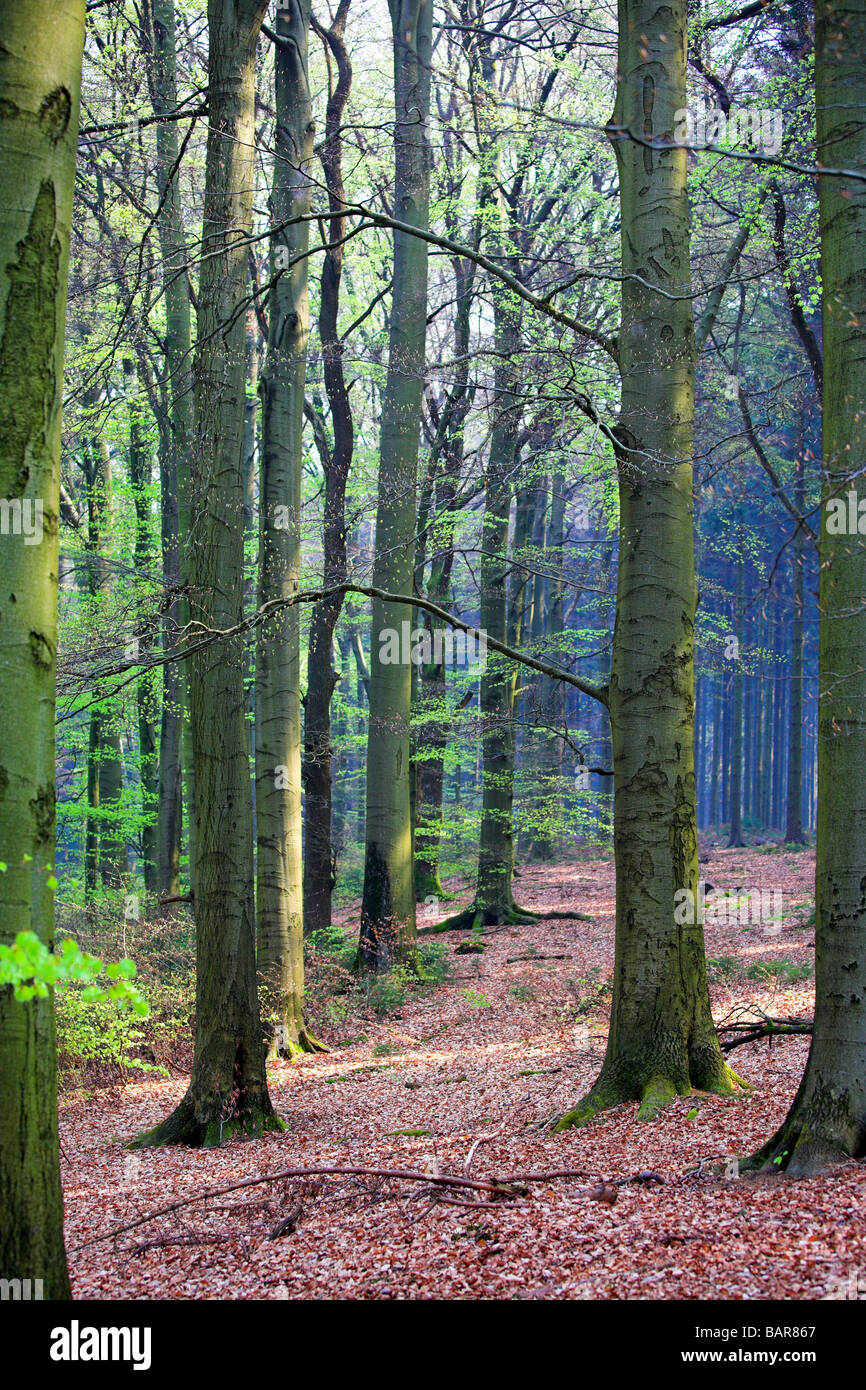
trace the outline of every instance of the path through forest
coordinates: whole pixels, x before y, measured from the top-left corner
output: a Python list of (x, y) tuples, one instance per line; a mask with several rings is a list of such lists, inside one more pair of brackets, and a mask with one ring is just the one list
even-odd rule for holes
[[(575, 1101), (591, 1083), (603, 1056), (613, 960), (613, 865), (608, 859), (524, 869), (515, 884), (522, 905), (587, 911), (592, 922), (552, 921), (488, 933), (483, 954), (453, 954), (466, 932), (443, 937), (451, 965), (446, 983), (414, 997), (386, 1019), (349, 1017), (330, 1031), (331, 1053), (268, 1066), (271, 1094), (288, 1132), (209, 1151), (176, 1148), (127, 1152), (121, 1142), (162, 1117), (185, 1091), (185, 1079), (152, 1080), (74, 1100), (61, 1108), (62, 1166), (73, 1293), (76, 1298), (555, 1298), (809, 1299), (866, 1295), (866, 1169), (856, 1162), (808, 1184), (808, 1199), (790, 1179), (716, 1177), (713, 1164), (758, 1147), (785, 1117), (809, 1050), (806, 1036), (751, 1044), (732, 1052), (733, 1066), (757, 1086), (754, 1095), (725, 1099), (699, 1094), (677, 1099), (655, 1124), (636, 1123), (637, 1104), (622, 1105), (583, 1130), (553, 1136), (538, 1125)], [(717, 889), (773, 887), (784, 893), (782, 931), (708, 922), (706, 934), (716, 1022), (749, 1005), (776, 1017), (811, 1014), (814, 956), (812, 914), (814, 856), (768, 849), (706, 852), (702, 868)], [(528, 1196), (477, 1207), (454, 1205), (456, 1191), (370, 1177), (315, 1177), (241, 1189), (137, 1226), (114, 1241), (80, 1244), (182, 1197), (283, 1168), (317, 1165), (450, 1172), (481, 1179), (568, 1169), (586, 1176), (530, 1183)], [(665, 1180), (617, 1183), (649, 1169)], [(610, 1184), (601, 1198), (589, 1190), (600, 1181)]]

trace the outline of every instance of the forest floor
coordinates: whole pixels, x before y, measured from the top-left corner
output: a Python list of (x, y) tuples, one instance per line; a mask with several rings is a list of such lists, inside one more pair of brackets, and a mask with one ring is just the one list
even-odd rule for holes
[[(448, 950), (451, 971), (444, 983), (410, 997), (393, 1015), (347, 1018), (327, 1035), (332, 1051), (269, 1067), (271, 1094), (287, 1132), (211, 1150), (124, 1150), (123, 1142), (164, 1116), (185, 1091), (184, 1078), (131, 1084), (64, 1102), (61, 1113), (62, 1166), (73, 1291), (76, 1299), (261, 1298), (821, 1299), (866, 1296), (866, 1165), (853, 1163), (813, 1180), (717, 1176), (714, 1167), (731, 1155), (749, 1155), (771, 1135), (786, 1113), (805, 1064), (809, 1039), (803, 1036), (749, 1044), (731, 1053), (731, 1062), (757, 1089), (727, 1100), (700, 1093), (675, 1100), (654, 1123), (636, 1122), (637, 1104), (622, 1105), (585, 1128), (555, 1135), (538, 1126), (585, 1094), (603, 1059), (613, 958), (614, 886), (610, 859), (523, 868), (514, 889), (525, 907), (586, 911), (593, 921), (546, 921), (490, 933), (482, 955), (453, 955), (465, 933), (437, 937)], [(705, 851), (702, 871), (718, 888), (761, 887), (783, 891), (782, 931), (707, 922), (706, 935), (715, 1018), (720, 1023), (736, 1010), (756, 1007), (775, 1017), (812, 1014), (814, 956), (812, 916), (814, 855), (765, 849)], [(349, 1174), (285, 1180), (200, 1201), (205, 1190), (284, 1169), (318, 1166), (379, 1168), (466, 1174), (475, 1179), (568, 1170), (586, 1176), (531, 1182), (527, 1196), (476, 1207), (453, 1205), (455, 1190)], [(83, 1245), (184, 1196), (199, 1201), (111, 1238)], [(647, 1169), (665, 1180), (616, 1184)], [(611, 1205), (590, 1190), (606, 1181)], [(285, 1217), (288, 1234), (272, 1234)]]

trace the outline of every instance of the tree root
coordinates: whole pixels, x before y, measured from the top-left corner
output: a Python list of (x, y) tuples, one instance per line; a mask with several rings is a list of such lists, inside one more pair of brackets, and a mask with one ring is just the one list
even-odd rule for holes
[(127, 1148), (133, 1150), (149, 1147), (161, 1147), (175, 1144), (203, 1148), (219, 1147), (235, 1137), (248, 1138), (259, 1138), (266, 1132), (286, 1130), (286, 1125), (276, 1114), (259, 1106), (235, 1112), (227, 1117), (217, 1115), (198, 1115), (188, 1094), (167, 1118), (155, 1127), (138, 1135), (127, 1144)]
[(297, 1030), (297, 1037), (287, 1038), (280, 1048), (271, 1047), (268, 1057), (268, 1062), (272, 1062), (276, 1058), (284, 1058), (293, 1063), (300, 1056), (305, 1056), (311, 1052), (330, 1052), (327, 1042), (321, 1042), (304, 1026)]
[(753, 1091), (754, 1087), (725, 1065), (723, 1073), (716, 1081), (705, 1083), (699, 1089), (686, 1080), (675, 1080), (662, 1073), (655, 1073), (638, 1093), (605, 1080), (603, 1074), (585, 1097), (573, 1108), (551, 1123), (551, 1132), (562, 1132), (570, 1128), (583, 1127), (603, 1111), (636, 1100), (640, 1101), (637, 1120), (652, 1121), (677, 1097), (691, 1094), (693, 1090), (724, 1096), (736, 1094), (738, 1090)]
[(514, 904), (503, 913), (473, 903), (468, 907), (432, 926), (419, 928), (418, 934), (436, 934), (459, 930), (482, 930), (486, 927), (529, 925), (539, 921), (552, 920), (573, 920), (592, 921), (592, 916), (572, 911), (554, 911), (538, 912), (521, 908)]
[(820, 1175), (830, 1169), (864, 1156), (855, 1152), (849, 1135), (829, 1133), (819, 1123), (810, 1127), (806, 1113), (799, 1111), (795, 1100), (794, 1111), (767, 1144), (750, 1157), (740, 1160), (740, 1172), (785, 1173), (788, 1177), (801, 1178)]

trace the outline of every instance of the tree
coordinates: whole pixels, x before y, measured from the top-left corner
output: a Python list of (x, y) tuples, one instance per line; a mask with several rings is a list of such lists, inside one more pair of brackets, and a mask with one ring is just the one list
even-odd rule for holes
[[(401, 660), (387, 661), (388, 636), (399, 633), (406, 614), (401, 605), (374, 600), (372, 617), (365, 863), (358, 966), (381, 973), (396, 960), (414, 957), (415, 906), (410, 798), (410, 757), (411, 667)], [(414, 555), (416, 474), (420, 433), (427, 309), (427, 242), (405, 230), (395, 230), (393, 281), (388, 369), (382, 408), (374, 586), (404, 595), (411, 591)], [(432, 34), (432, 0), (389, 0), (392, 25), (395, 87), (394, 167), (395, 171), (394, 216), (398, 221), (426, 231), (429, 223), (429, 159), (427, 123), (429, 117)]]
[[(251, 779), (244, 693), (243, 637), (237, 632), (194, 650), (190, 660), (190, 713), (195, 781), (196, 1034), (192, 1073), (187, 1093), (167, 1120), (136, 1139), (139, 1146), (178, 1142), (211, 1147), (232, 1134), (282, 1128), (268, 1097), (256, 978)], [(229, 633), (241, 621), (243, 604), (243, 488), (242, 455), (245, 390), (244, 300), (247, 287), (253, 180), (254, 58), (267, 0), (209, 0), (208, 135), (197, 344), (194, 367), (196, 443), (192, 461), (192, 528), (190, 562), (190, 611), (194, 631)]]
[[(298, 220), (309, 210), (314, 132), (307, 66), (309, 7), (307, 0), (293, 0), (289, 8), (279, 12), (276, 29), (276, 135), (271, 210), (276, 229), (271, 242), (272, 289), (269, 301), (268, 351), (261, 377), (262, 415), (262, 457), (260, 491), (259, 606), (295, 595), (299, 587), (304, 405), (309, 322), (308, 261), (309, 222)], [(256, 654), (256, 785), (258, 966), (265, 990), (265, 1026), (271, 1053), (285, 1056), (314, 1048), (303, 1017), (304, 976), (301, 835), (300, 608), (285, 605), (258, 626)]]
[[(785, 843), (805, 843), (803, 829), (802, 810), (804, 631), (805, 570), (804, 557), (805, 539), (802, 528), (798, 525), (793, 543), (792, 565), (793, 571), (793, 612), (791, 628), (791, 693), (789, 723), (789, 754), (786, 796)], [(801, 515), (805, 504), (803, 447), (804, 443), (802, 423), (804, 412), (801, 407), (800, 447), (796, 461), (794, 503)]]
[[(346, 489), (354, 448), (354, 423), (343, 363), (344, 344), (338, 326), (346, 227), (343, 170), (343, 119), (352, 84), (352, 69), (344, 38), (350, 0), (341, 0), (329, 29), (313, 24), (337, 68), (337, 80), (329, 86), (324, 139), (320, 153), (329, 206), (327, 245), (322, 265), (318, 329), (322, 355), (324, 381), (330, 412), (332, 441), (320, 451), (324, 475), (322, 587), (329, 589), (345, 580), (347, 571), (345, 504)], [(334, 634), (343, 601), (338, 592), (314, 605), (311, 616), (307, 663), (307, 689), (304, 705), (304, 751), (305, 833), (303, 879), (304, 933), (330, 928), (335, 855), (332, 840), (332, 779), (331, 702), (337, 678), (333, 660)], [(324, 441), (323, 429), (316, 437)]]
[[(0, 906), (0, 941), (7, 945), (22, 931), (33, 931), (47, 947), (53, 946), (53, 868), (55, 845), (54, 733), (61, 412), (65, 309), (86, 0), (8, 0), (0, 17), (0, 154), (5, 176), (0, 202), (0, 406), (4, 427), (0, 444), (0, 497), (3, 509), (0, 562), (4, 579), (0, 610), (0, 721), (17, 735), (4, 745), (0, 770), (0, 857), (5, 871)], [(45, 1297), (62, 1300), (71, 1296), (64, 1249), (57, 1124), (55, 1031), (51, 996), (18, 1003), (7, 985), (0, 994), (0, 1264), (4, 1277), (42, 1279)], [(22, 534), (20, 515), (26, 506), (38, 517), (37, 539)]]
[[(866, 307), (866, 128), (849, 114), (863, 105), (866, 89), (862, 57), (866, 43), (866, 5), (860, 0), (837, 9), (829, 0), (818, 0), (816, 7), (816, 115), (818, 162), (857, 172), (853, 178), (822, 173), (819, 179), (824, 361), (820, 575), (818, 802), (816, 874), (816, 1005), (811, 1047), (805, 1073), (785, 1122), (748, 1165), (805, 1177), (830, 1163), (866, 1154), (866, 905), (863, 888), (866, 830), (862, 805), (866, 747), (862, 710), (866, 692), (866, 612), (863, 605), (866, 541), (848, 522), (851, 490), (857, 495), (866, 441), (866, 424), (861, 407), (866, 379), (860, 343)], [(838, 525), (840, 508), (846, 524)]]
[[(165, 316), (163, 399), (167, 402), (159, 417), (163, 573), (168, 587), (179, 591), (167, 606), (163, 627), (166, 645), (171, 645), (189, 618), (188, 596), (185, 591), (190, 530), (190, 488), (189, 463), (192, 441), (191, 317), (186, 244), (180, 197), (178, 164), (180, 156), (177, 122), (165, 118), (156, 125), (159, 202), (156, 219), (162, 260)], [(189, 721), (186, 717), (188, 671), (172, 663), (165, 668), (159, 751), (159, 886), (166, 895), (179, 894), (184, 770), (189, 810), (188, 827), (192, 829), (192, 759)], [(143, 30), (152, 59), (147, 68), (155, 116), (169, 117), (178, 106), (175, 0), (153, 0), (143, 8)], [(194, 859), (194, 845), (190, 841), (190, 864)]]
[[(622, 306), (618, 350), (622, 381), (621, 411), (615, 430), (620, 512), (617, 609), (607, 706), (610, 714), (615, 779), (616, 937), (611, 1023), (603, 1069), (586, 1098), (558, 1120), (558, 1129), (585, 1122), (601, 1109), (632, 1099), (641, 1100), (640, 1118), (651, 1119), (667, 1101), (694, 1088), (730, 1094), (739, 1080), (723, 1060), (710, 1007), (698, 889), (698, 855), (694, 761), (694, 618), (697, 598), (692, 527), (692, 486), (695, 331), (692, 313), (686, 149), (673, 145), (676, 112), (686, 108), (687, 8), (683, 0), (661, 10), (650, 0), (619, 0), (618, 85), (611, 135), (619, 169), (622, 224)], [(690, 894), (693, 912), (675, 912), (682, 893)]]

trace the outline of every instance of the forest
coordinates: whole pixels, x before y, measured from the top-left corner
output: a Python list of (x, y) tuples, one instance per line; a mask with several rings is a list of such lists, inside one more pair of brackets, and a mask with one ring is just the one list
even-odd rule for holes
[[(737, 1303), (866, 1299), (866, 515), (866, 0), (118, 0), (0, 0), (0, 1302), (281, 1300), (577, 1300), (681, 1304), (673, 1360), (694, 1358), (711, 1321), (736, 1337)], [(134, 1342), (77, 1323), (53, 1329), (50, 1359), (152, 1363)], [(815, 1318), (781, 1309), (739, 1359), (814, 1361)]]

